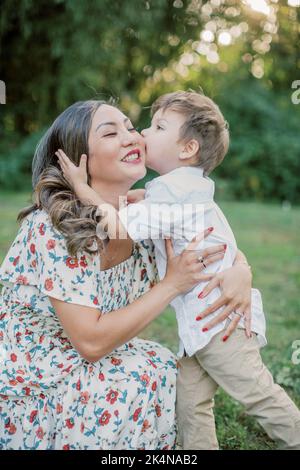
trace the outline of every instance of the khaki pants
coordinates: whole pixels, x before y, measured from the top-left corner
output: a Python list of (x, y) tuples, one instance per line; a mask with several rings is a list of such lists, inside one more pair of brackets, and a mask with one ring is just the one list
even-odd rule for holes
[(245, 407), (247, 414), (254, 416), (264, 429), (271, 439), (277, 442), (278, 446), (283, 449), (300, 449), (300, 411), (282, 388), (274, 382), (272, 376), (263, 363), (260, 354), (255, 333), (250, 340), (246, 338), (244, 330), (236, 329), (226, 343), (222, 341), (223, 332), (216, 335), (207, 346), (191, 357), (183, 357), (179, 362), (177, 385), (177, 400), (176, 409), (178, 424), (179, 440), (185, 449), (218, 449), (213, 410), (214, 404), (214, 396), (219, 385), (227, 393)]

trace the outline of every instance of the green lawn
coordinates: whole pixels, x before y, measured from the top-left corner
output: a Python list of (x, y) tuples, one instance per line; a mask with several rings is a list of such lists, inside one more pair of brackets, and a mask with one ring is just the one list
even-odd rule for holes
[[(252, 267), (254, 275), (254, 285), (260, 289), (263, 295), (264, 307), (267, 318), (267, 335), (269, 344), (262, 352), (266, 365), (271, 369), (279, 383), (283, 385), (300, 407), (300, 365), (293, 365), (291, 361), (293, 340), (300, 339), (300, 249), (299, 242), (300, 208), (284, 209), (277, 205), (250, 203), (226, 202), (221, 205), (235, 233), (239, 248), (245, 252)], [(240, 406), (221, 391), (216, 396), (216, 417), (220, 446), (225, 449), (267, 449), (275, 447), (252, 418), (247, 417)], [(16, 215), (19, 209), (28, 203), (28, 194), (0, 193), (0, 260), (2, 260), (17, 230)], [(168, 309), (139, 336), (162, 343), (177, 352), (177, 340), (175, 316), (172, 309)]]

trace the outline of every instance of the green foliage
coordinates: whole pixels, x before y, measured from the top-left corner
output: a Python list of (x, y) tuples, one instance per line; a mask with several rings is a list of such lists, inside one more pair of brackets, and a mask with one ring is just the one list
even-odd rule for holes
[[(31, 164), (35, 148), (44, 131), (40, 131), (29, 135), (29, 136), (19, 141), (19, 145), (12, 149), (5, 149), (3, 143), (0, 148), (2, 148), (0, 155), (0, 185), (2, 189), (14, 189), (18, 190), (28, 188), (31, 184)], [(16, 140), (18, 140), (16, 135)]]
[[(219, 179), (221, 194), (226, 197), (284, 200), (299, 203), (300, 191), (298, 180), (300, 155), (298, 134), (299, 130), (300, 105), (291, 105), (291, 83), (299, 78), (299, 55), (300, 51), (299, 30), (300, 9), (288, 6), (286, 0), (270, 3), (270, 15), (256, 12), (243, 2), (228, 0), (217, 2), (194, 0), (147, 0), (82, 2), (81, 0), (2, 0), (1, 5), (0, 30), (0, 79), (6, 82), (7, 104), (0, 107), (0, 184), (4, 187), (17, 187), (30, 179), (30, 161), (35, 145), (41, 133), (64, 108), (79, 100), (114, 97), (119, 98), (120, 108), (143, 127), (149, 123), (149, 105), (159, 94), (177, 89), (200, 88), (219, 103), (231, 126), (231, 150), (224, 163), (213, 176)], [(231, 46), (222, 46), (218, 40), (221, 31), (234, 32)], [(212, 39), (205, 43), (200, 33), (209, 28), (214, 31)], [(212, 61), (209, 54), (213, 52), (218, 59)]]
[(231, 193), (237, 198), (254, 198), (258, 200), (271, 199), (300, 203), (300, 150), (299, 127), (300, 114), (295, 105), (291, 103), (289, 95), (285, 96), (288, 105), (283, 107), (278, 96), (260, 83), (242, 82), (233, 84), (230, 93), (230, 85), (218, 101), (230, 125), (231, 142), (229, 153), (222, 164), (216, 171), (216, 175), (226, 180), (230, 186)]

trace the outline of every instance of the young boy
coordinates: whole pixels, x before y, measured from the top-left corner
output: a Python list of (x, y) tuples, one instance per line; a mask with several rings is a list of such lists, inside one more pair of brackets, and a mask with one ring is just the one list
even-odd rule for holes
[[(215, 227), (213, 231), (201, 244), (201, 248), (222, 243), (227, 245), (224, 259), (209, 265), (209, 273), (217, 273), (232, 266), (237, 252), (236, 241), (226, 218), (214, 201), (214, 182), (206, 176), (221, 163), (227, 152), (229, 143), (228, 127), (217, 105), (207, 97), (193, 92), (175, 92), (160, 97), (152, 106), (152, 123), (150, 128), (141, 132), (145, 139), (147, 152), (147, 165), (162, 175), (146, 184), (145, 200), (120, 210), (117, 216), (130, 237), (135, 241), (151, 237), (155, 245), (157, 265), (160, 277), (164, 277), (166, 268), (166, 256), (164, 238), (172, 236), (175, 254), (179, 254), (199, 231), (199, 224)], [(202, 293), (206, 283), (201, 283), (185, 295), (179, 296), (171, 303), (176, 312), (180, 342), (180, 357), (177, 388), (177, 411), (179, 435), (184, 449), (218, 449), (213, 411), (214, 396), (219, 385), (230, 395), (244, 405), (247, 413), (256, 417), (269, 436), (283, 449), (300, 449), (300, 412), (282, 388), (275, 384), (270, 373), (263, 363), (258, 349), (265, 344), (265, 322), (260, 292), (252, 288), (251, 307), (252, 322), (251, 327), (253, 335), (247, 338), (244, 332), (245, 327), (244, 312), (234, 312), (240, 321), (229, 342), (223, 331), (227, 324), (226, 320), (209, 328), (203, 328), (204, 320), (200, 313), (220, 296), (220, 291), (217, 287), (204, 297)], [(74, 188), (80, 198), (99, 204), (99, 195), (93, 195), (90, 187), (81, 185), (78, 193), (74, 182)], [(115, 209), (108, 210), (108, 217), (116, 217)], [(72, 172), (64, 176), (72, 180)], [(212, 315), (218, 316), (222, 308)], [(199, 261), (206, 267), (200, 256)]]

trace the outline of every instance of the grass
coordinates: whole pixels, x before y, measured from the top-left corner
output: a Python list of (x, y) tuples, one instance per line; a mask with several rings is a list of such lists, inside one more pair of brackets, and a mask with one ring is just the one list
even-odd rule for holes
[[(300, 365), (294, 365), (291, 360), (293, 340), (300, 340), (300, 247), (299, 242), (300, 208), (283, 208), (278, 205), (251, 203), (227, 202), (221, 205), (235, 233), (239, 248), (244, 251), (253, 270), (255, 287), (261, 289), (267, 321), (267, 330), (268, 346), (261, 351), (266, 365), (270, 368), (278, 382), (283, 386), (300, 407)], [(242, 407), (219, 389), (216, 398), (216, 418), (219, 442), (222, 449), (271, 449), (275, 447), (254, 419), (245, 415)], [(15, 220), (19, 209), (28, 203), (28, 193), (0, 193), (0, 262), (14, 238), (17, 228)], [(171, 308), (167, 308), (162, 315), (140, 334), (141, 337), (162, 343), (175, 352), (177, 351), (177, 339), (175, 315)]]

